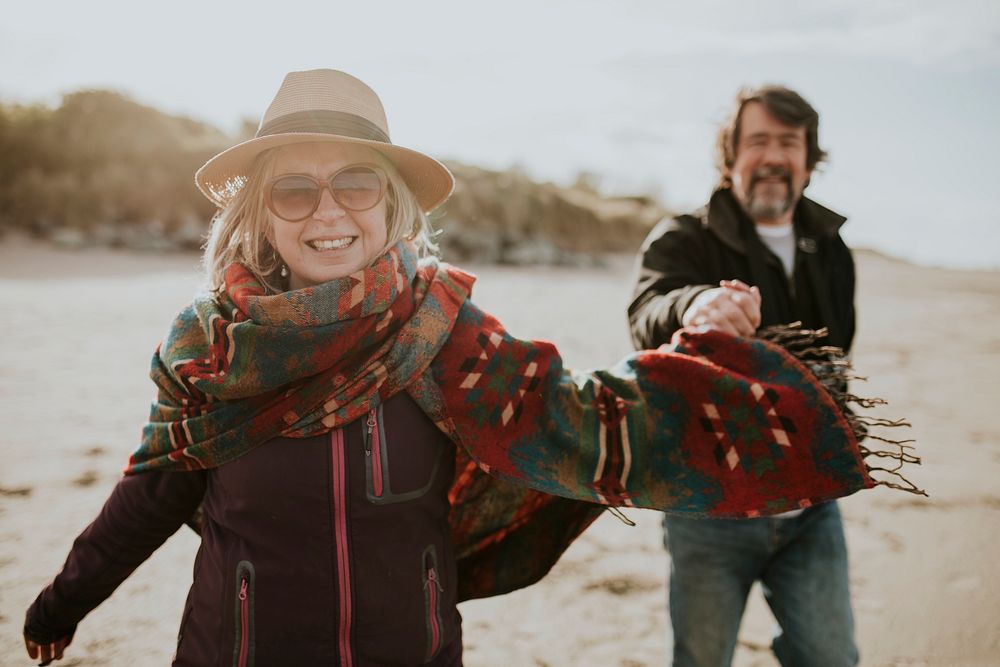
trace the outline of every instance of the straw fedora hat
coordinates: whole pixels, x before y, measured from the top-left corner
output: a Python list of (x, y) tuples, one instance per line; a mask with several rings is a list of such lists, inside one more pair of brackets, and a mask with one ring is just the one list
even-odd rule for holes
[(454, 178), (448, 169), (438, 161), (421, 153), (391, 143), (384, 109), (376, 93), (357, 78), (337, 70), (317, 69), (288, 73), (265, 113), (254, 138), (227, 149), (210, 159), (196, 172), (195, 180), (202, 193), (219, 207), (225, 207), (245, 183), (252, 161), (265, 150), (285, 145), (317, 141), (365, 145), (378, 151), (391, 161), (425, 212), (429, 212), (446, 200), (454, 188)]

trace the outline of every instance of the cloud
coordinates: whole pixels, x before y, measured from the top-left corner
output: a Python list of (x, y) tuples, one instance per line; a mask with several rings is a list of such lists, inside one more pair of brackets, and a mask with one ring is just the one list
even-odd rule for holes
[(943, 64), (965, 66), (994, 66), (1000, 63), (1000, 4), (968, 1), (947, 4), (928, 2), (886, 3), (843, 2), (838, 20), (830, 22), (823, 20), (823, 13), (799, 13), (800, 22), (762, 35), (733, 35), (735, 48), (746, 53), (761, 52), (783, 52), (826, 53), (857, 58), (883, 58), (902, 61), (915, 65)]

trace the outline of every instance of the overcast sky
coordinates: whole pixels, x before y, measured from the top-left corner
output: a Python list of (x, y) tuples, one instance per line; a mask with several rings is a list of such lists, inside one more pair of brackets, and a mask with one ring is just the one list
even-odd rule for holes
[(850, 241), (928, 263), (971, 267), (1000, 266), (1000, 197), (994, 173), (1000, 154), (1000, 1), (838, 1), (819, 6), (790, 0), (673, 2), (668, 0), (451, 2), (196, 2), (148, 3), (116, 1), (16, 3), (0, 0), (0, 100), (58, 103), (60, 94), (88, 87), (113, 88), (163, 110), (188, 115), (233, 131), (243, 117), (257, 120), (288, 70), (333, 66), (358, 76), (380, 93), (388, 113), (393, 141), (434, 155), (494, 167), (521, 165), (535, 176), (567, 182), (580, 170), (597, 173), (608, 190), (655, 190), (676, 208), (696, 207), (708, 197), (715, 178), (711, 150), (714, 130), (739, 86), (776, 81), (799, 89), (821, 112), (821, 140), (832, 156), (829, 167), (815, 178), (808, 194), (851, 217), (844, 234)]

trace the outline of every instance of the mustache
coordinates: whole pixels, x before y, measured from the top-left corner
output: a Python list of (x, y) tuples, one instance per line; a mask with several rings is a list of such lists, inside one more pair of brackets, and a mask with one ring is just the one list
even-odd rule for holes
[(781, 178), (789, 189), (791, 189), (791, 173), (787, 168), (779, 166), (773, 166), (769, 167), (762, 167), (754, 171), (751, 176), (748, 189), (752, 189), (761, 180), (769, 178)]

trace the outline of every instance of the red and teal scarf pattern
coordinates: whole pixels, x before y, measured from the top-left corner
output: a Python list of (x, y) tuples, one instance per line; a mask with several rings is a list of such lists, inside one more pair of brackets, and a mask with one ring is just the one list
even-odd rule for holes
[(272, 295), (240, 264), (228, 267), (222, 292), (201, 294), (180, 314), (153, 359), (151, 375), (159, 390), (140, 446), (128, 462), (127, 475), (155, 469), (190, 470), (219, 467), (275, 437), (307, 437), (342, 427), (400, 391), (408, 391), (424, 411), (459, 447), (451, 523), (466, 598), (501, 593), (528, 584), (543, 575), (573, 539), (606, 507), (642, 507), (706, 517), (752, 517), (804, 507), (874, 486), (850, 424), (814, 376), (782, 348), (764, 341), (711, 333), (682, 332), (671, 347), (631, 354), (613, 368), (580, 372), (566, 370), (553, 344), (516, 339), (469, 299), (474, 277), (433, 259), (418, 261), (414, 250), (404, 242), (358, 273), (315, 287)]

